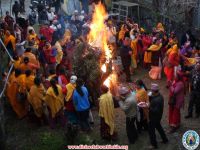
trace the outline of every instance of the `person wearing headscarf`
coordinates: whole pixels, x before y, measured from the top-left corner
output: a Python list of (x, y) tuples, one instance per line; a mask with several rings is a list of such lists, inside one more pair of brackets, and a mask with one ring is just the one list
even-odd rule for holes
[(101, 138), (109, 140), (112, 140), (116, 138), (116, 135), (114, 131), (115, 130), (114, 117), (114, 105), (112, 95), (107, 87), (103, 85), (101, 88), (102, 95), (100, 96), (99, 101), (99, 107), (100, 125), (100, 130)]
[(65, 115), (70, 123), (75, 124), (77, 123), (77, 115), (74, 107), (73, 100), (72, 95), (73, 97), (73, 93), (76, 87), (76, 83), (77, 77), (73, 75), (73, 76), (70, 77), (70, 81), (66, 86), (66, 90), (65, 105)]
[(184, 84), (182, 75), (178, 72), (176, 77), (174, 81), (173, 82), (170, 87), (169, 100), (169, 125), (171, 129), (170, 128), (170, 133), (172, 133), (176, 131), (180, 126), (181, 122), (181, 114), (180, 109), (183, 108), (184, 102)]
[(162, 95), (161, 95), (159, 91), (159, 87), (158, 84), (153, 84), (155, 83), (151, 84), (151, 94), (149, 98), (150, 98), (149, 115), (149, 124), (148, 122), (149, 130), (149, 134), (151, 145), (149, 148), (153, 149), (158, 148), (156, 138), (155, 128), (158, 131), (162, 139), (163, 144), (168, 142), (168, 140), (166, 136), (165, 132), (161, 124), (162, 114), (163, 116), (164, 103), (164, 99)]
[(121, 87), (119, 87), (119, 96), (117, 98), (120, 108), (125, 112), (126, 118), (126, 131), (128, 138), (130, 144), (134, 144), (136, 141), (138, 137), (138, 135), (135, 124), (136, 120), (137, 107), (137, 103), (135, 95), (132, 95), (130, 91), (127, 87), (123, 86)]
[(164, 68), (164, 72), (167, 78), (167, 86), (169, 86), (171, 82), (172, 82), (174, 77), (174, 73), (175, 67), (179, 65), (180, 59), (179, 54), (179, 50), (177, 45), (174, 45), (172, 48), (168, 49), (167, 53), (166, 51), (166, 55), (163, 61), (165, 67)]
[(34, 79), (34, 83), (33, 87), (32, 85), (28, 94), (28, 101), (31, 106), (33, 109), (35, 115), (39, 120), (41, 124), (43, 120), (44, 122), (44, 108), (43, 106), (45, 94), (45, 89), (42, 83), (41, 84), (41, 79), (39, 77), (35, 77)]
[(46, 95), (44, 99), (45, 102), (49, 111), (49, 123), (51, 128), (54, 129), (56, 124), (56, 119), (60, 118), (61, 123), (64, 128), (65, 122), (64, 116), (63, 114), (64, 100), (64, 96), (62, 92), (62, 88), (57, 84), (56, 85), (56, 81), (55, 79), (51, 79), (50, 82), (51, 86), (47, 89)]
[(77, 78), (76, 87), (73, 93), (73, 103), (78, 116), (78, 119), (82, 130), (87, 132), (91, 130), (89, 122), (89, 111), (90, 107), (89, 98), (89, 94), (87, 88), (84, 86), (83, 81), (82, 79), (78, 79)]

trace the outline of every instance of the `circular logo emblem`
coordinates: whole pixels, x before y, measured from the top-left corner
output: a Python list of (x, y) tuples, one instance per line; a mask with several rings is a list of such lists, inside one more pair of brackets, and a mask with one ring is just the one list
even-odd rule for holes
[(190, 131), (185, 132), (182, 138), (182, 142), (184, 147), (188, 150), (195, 150), (199, 145), (199, 135), (197, 134), (198, 133), (192, 130), (188, 130)]

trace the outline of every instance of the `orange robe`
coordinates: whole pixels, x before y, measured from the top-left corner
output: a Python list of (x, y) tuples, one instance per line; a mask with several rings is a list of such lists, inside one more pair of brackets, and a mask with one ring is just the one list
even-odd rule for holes
[(14, 60), (14, 67), (15, 69), (19, 69), (21, 64), (21, 58), (18, 59), (20, 60)]
[(35, 76), (33, 75), (29, 75), (31, 76), (26, 77), (26, 89), (29, 91), (34, 84), (34, 82)]
[(45, 90), (43, 85), (38, 86), (34, 85), (33, 85), (30, 90), (29, 94), (28, 95), (28, 101), (31, 105), (33, 108), (34, 112), (37, 117), (42, 117), (43, 113), (43, 108), (42, 104), (45, 96)]
[(26, 70), (30, 70), (34, 73), (36, 73), (36, 69), (39, 69), (39, 66), (36, 65), (31, 63), (26, 64), (22, 63), (21, 65), (20, 63), (19, 69), (23, 72), (21, 73), (25, 73)]
[(13, 49), (14, 48), (13, 52), (15, 50), (16, 40), (14, 36), (12, 35), (8, 35), (10, 36), (5, 36), (4, 43), (6, 47), (10, 41), (12, 45)]
[(137, 46), (138, 40), (136, 39), (134, 40), (132, 40), (131, 44), (131, 48), (133, 52), (132, 55), (132, 66), (133, 68), (137, 68), (137, 53), (138, 51)]
[(29, 62), (39, 67), (40, 67), (40, 66), (39, 62), (34, 54), (30, 52), (25, 52), (22, 56), (22, 60), (21, 58), (22, 62), (24, 58), (27, 57), (29, 58)]
[(63, 95), (61, 86), (57, 85), (58, 91), (59, 94), (57, 96), (54, 92), (53, 88), (51, 87), (49, 87), (46, 93), (46, 95), (44, 99), (44, 100), (51, 112), (51, 117), (54, 118), (55, 118), (56, 114), (62, 109), (63, 109), (64, 105), (64, 95)]
[(20, 77), (15, 77), (14, 73), (10, 76), (8, 85), (7, 87), (7, 91), (6, 89), (7, 93), (6, 94), (8, 98), (8, 100), (10, 103), (13, 109), (17, 115), (19, 119), (23, 118), (25, 115), (26, 117), (27, 111), (25, 103), (22, 103), (17, 100), (17, 94), (20, 90), (21, 91), (25, 90), (25, 76), (23, 75), (18, 76)]
[(126, 30), (124, 25), (122, 25), (120, 32), (119, 30), (118, 40), (124, 40), (125, 34), (127, 31), (128, 30)]

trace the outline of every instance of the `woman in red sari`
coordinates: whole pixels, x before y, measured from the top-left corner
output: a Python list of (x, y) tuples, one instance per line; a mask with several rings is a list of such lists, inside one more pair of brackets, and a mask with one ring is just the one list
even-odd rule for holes
[(177, 73), (177, 76), (174, 81), (170, 87), (169, 104), (169, 123), (171, 130), (170, 128), (170, 133), (172, 133), (176, 131), (180, 126), (181, 118), (180, 109), (183, 107), (184, 103), (184, 84), (182, 76), (181, 77), (180, 73)]
[(167, 88), (173, 80), (174, 78), (174, 71), (175, 67), (179, 65), (180, 60), (179, 51), (177, 44), (176, 44), (166, 52), (166, 55), (163, 61), (165, 62), (163, 62), (165, 66), (164, 68), (164, 72), (167, 78)]

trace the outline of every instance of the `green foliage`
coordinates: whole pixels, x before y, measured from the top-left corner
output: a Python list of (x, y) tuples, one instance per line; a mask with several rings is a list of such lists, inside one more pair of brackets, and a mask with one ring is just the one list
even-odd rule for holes
[(31, 150), (60, 150), (65, 149), (65, 142), (66, 144), (65, 140), (64, 135), (58, 133), (44, 132), (40, 134), (36, 142), (38, 143), (34, 145), (33, 143), (30, 145), (26, 145), (26, 148), (24, 149)]
[(83, 43), (80, 43), (76, 48), (74, 53), (73, 64), (73, 70), (75, 74), (79, 77), (84, 78), (82, 79), (87, 80), (91, 82), (95, 82), (98, 78), (99, 80), (100, 74), (99, 57), (98, 51)]

